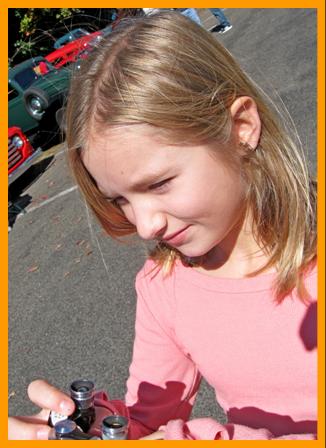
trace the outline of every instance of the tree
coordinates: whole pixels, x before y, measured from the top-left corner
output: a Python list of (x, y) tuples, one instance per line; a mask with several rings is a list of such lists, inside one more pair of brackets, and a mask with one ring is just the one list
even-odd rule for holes
[(89, 8), (84, 9), (74, 8), (9, 8), (9, 65), (14, 65), (28, 58), (47, 54), (53, 50), (53, 44), (56, 39), (67, 32), (74, 27), (82, 27), (91, 32), (110, 24), (113, 11), (116, 9), (112, 8), (97, 9)]

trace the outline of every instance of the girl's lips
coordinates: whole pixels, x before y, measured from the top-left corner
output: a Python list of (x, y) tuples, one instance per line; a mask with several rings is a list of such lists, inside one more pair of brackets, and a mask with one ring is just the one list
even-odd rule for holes
[(186, 236), (186, 230), (191, 226), (187, 226), (181, 230), (163, 239), (163, 241), (168, 243), (169, 244), (178, 245), (182, 244)]

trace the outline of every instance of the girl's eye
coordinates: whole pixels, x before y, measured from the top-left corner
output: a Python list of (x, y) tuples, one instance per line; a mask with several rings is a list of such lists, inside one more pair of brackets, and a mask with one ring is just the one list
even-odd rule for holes
[(116, 197), (118, 198), (113, 199), (111, 202), (115, 205), (120, 207), (127, 204), (127, 200), (125, 198), (121, 197)]
[[(160, 191), (164, 191), (167, 186), (167, 185), (172, 179), (173, 178), (168, 178), (156, 183), (149, 186), (148, 189), (148, 190), (153, 191), (151, 190)], [(127, 204), (128, 204), (128, 200), (123, 197), (117, 197), (113, 199), (109, 199), (110, 202), (114, 205), (121, 207)]]
[(172, 180), (172, 178), (168, 178), (156, 183), (149, 186), (149, 190), (158, 190), (162, 189), (166, 186), (168, 182)]

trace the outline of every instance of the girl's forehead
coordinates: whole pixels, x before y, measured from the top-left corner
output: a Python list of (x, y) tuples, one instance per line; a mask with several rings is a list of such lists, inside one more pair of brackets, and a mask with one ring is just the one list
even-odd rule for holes
[(170, 145), (162, 141), (156, 135), (155, 130), (145, 125), (132, 125), (128, 126), (118, 126), (108, 129), (104, 132), (91, 135), (89, 139), (88, 144), (82, 154), (83, 161), (87, 169), (95, 179), (106, 178), (109, 173), (112, 178), (116, 173), (122, 173), (132, 176), (136, 173), (149, 172), (157, 172), (161, 168), (178, 164), (185, 163), (186, 159), (190, 157), (190, 152), (181, 146)]
[(216, 145), (204, 144), (180, 144), (174, 143), (167, 137), (166, 130), (145, 124), (126, 124), (109, 127), (100, 132), (90, 134), (87, 145), (82, 156), (87, 169), (89, 165), (96, 165), (97, 170), (99, 164), (112, 169), (121, 166), (127, 167), (131, 169), (145, 165), (150, 169), (155, 170), (157, 166), (175, 165), (186, 163), (191, 159), (199, 152), (208, 152), (211, 157), (216, 157)]
[(158, 143), (162, 143), (160, 136), (162, 134), (163, 130), (159, 128), (145, 124), (122, 124), (111, 126), (98, 128), (93, 130), (90, 134), (89, 140), (91, 145), (95, 143), (97, 145), (103, 146), (107, 141), (111, 141), (114, 143), (130, 143), (131, 140), (144, 141), (149, 140)]
[(165, 158), (170, 160), (181, 156), (185, 149), (183, 145), (177, 145), (162, 137), (165, 130), (152, 126), (144, 124), (128, 124), (126, 125), (118, 125), (106, 128), (96, 132), (91, 132), (84, 152), (84, 157), (90, 159), (103, 159), (114, 161), (122, 158), (124, 163), (128, 163), (129, 159), (140, 158), (150, 160), (159, 160)]

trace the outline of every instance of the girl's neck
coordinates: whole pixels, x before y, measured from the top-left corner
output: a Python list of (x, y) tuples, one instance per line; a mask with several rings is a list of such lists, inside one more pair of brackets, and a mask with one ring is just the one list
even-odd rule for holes
[[(200, 258), (195, 269), (210, 275), (227, 278), (243, 278), (262, 268), (268, 261), (268, 256), (256, 241), (253, 235), (253, 228), (251, 215), (247, 213), (247, 216), (237, 223), (225, 238), (209, 252)], [(274, 268), (263, 271), (266, 273), (275, 272)]]

